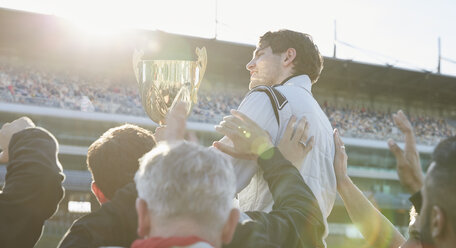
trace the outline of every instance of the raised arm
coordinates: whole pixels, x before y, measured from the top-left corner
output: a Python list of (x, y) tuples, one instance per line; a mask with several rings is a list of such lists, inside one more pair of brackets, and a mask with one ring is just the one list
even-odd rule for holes
[(411, 194), (418, 192), (421, 188), (423, 184), (423, 175), (420, 161), (419, 154), (416, 147), (416, 140), (414, 135), (413, 128), (411, 124), (401, 109), (396, 113), (398, 114), (393, 114), (393, 119), (395, 124), (401, 131), (405, 136), (405, 148), (403, 151), (391, 138), (388, 142), (389, 148), (396, 158), (397, 170), (400, 182)]
[(382, 248), (386, 247), (397, 248), (405, 242), (405, 238), (401, 235), (387, 218), (381, 214), (365, 196), (357, 186), (352, 182), (347, 173), (347, 161), (348, 157), (345, 151), (345, 147), (336, 128), (334, 135), (334, 139), (336, 151), (334, 165), (337, 183), (337, 189), (344, 203), (346, 209), (352, 221), (361, 233), (370, 246)]
[(64, 178), (61, 166), (57, 158), (58, 144), (55, 138), (47, 130), (36, 128), (32, 121), (24, 116), (10, 123), (5, 124), (0, 131), (0, 144), (2, 151), (1, 157), (2, 161), (7, 163), (4, 189), (0, 194), (0, 247), (33, 247), (41, 234), (44, 221), (52, 216), (63, 196), (63, 189), (61, 184)]

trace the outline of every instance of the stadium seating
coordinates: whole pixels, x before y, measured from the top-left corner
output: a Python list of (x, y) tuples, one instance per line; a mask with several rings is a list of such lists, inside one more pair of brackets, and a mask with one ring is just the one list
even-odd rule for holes
[[(91, 111), (116, 114), (123, 114), (139, 116), (144, 116), (137, 88), (135, 83), (100, 82), (99, 79), (81, 78), (75, 75), (39, 70), (30, 66), (9, 64), (7, 59), (2, 58), (0, 62), (0, 101), (7, 102), (59, 108), (84, 111)], [(348, 137), (385, 140), (386, 136), (400, 141), (401, 137), (400, 133), (394, 126), (390, 113), (362, 108), (334, 106), (325, 101), (321, 106), (329, 118), (333, 127), (337, 127), (342, 135)], [(196, 122), (219, 124), (223, 117), (229, 114), (229, 110), (237, 108), (243, 97), (242, 93), (224, 90), (207, 90), (203, 88), (199, 93), (198, 103), (194, 107), (189, 119)], [(443, 119), (411, 115), (410, 118), (415, 129), (418, 143), (429, 145), (436, 144), (441, 138), (456, 134), (455, 130)]]

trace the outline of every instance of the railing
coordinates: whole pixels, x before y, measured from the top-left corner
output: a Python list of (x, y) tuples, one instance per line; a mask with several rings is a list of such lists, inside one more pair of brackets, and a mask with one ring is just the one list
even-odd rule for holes
[[(77, 111), (81, 113), (84, 111), (80, 111), (81, 108), (74, 102), (66, 101), (62, 101), (55, 99), (42, 98), (38, 97), (20, 96), (21, 95), (12, 97), (7, 91), (0, 91), (0, 104), (3, 102), (20, 105), (29, 105), (46, 107)], [(134, 108), (126, 108), (123, 106), (118, 108), (112, 107), (112, 103), (107, 102), (103, 105), (97, 105), (94, 113), (98, 113), (120, 115), (136, 118), (147, 118), (146, 116), (140, 107)], [(204, 111), (199, 111), (196, 113), (194, 108), (194, 112), (190, 115), (189, 120), (198, 123), (211, 126), (222, 120), (224, 113), (207, 113)], [(424, 145), (423, 148), (427, 154), (428, 153), (432, 152), (434, 145), (438, 143), (442, 137), (430, 136), (423, 137), (417, 136), (417, 140), (419, 144)], [(377, 141), (382, 138), (378, 134), (370, 133), (347, 133), (343, 136), (363, 140), (370, 140)], [(383, 142), (380, 146), (387, 149), (386, 142), (382, 141)], [(394, 138), (399, 139), (402, 135), (397, 133)], [(212, 126), (209, 131), (213, 131)]]

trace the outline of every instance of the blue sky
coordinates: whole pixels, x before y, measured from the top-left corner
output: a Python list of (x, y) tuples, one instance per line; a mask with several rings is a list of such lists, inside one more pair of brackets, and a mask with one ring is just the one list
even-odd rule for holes
[[(258, 37), (266, 31), (286, 28), (311, 34), (325, 56), (333, 56), (334, 34), (334, 20), (337, 24), (337, 57), (371, 63), (392, 65), (417, 70), (426, 70), (436, 72), (438, 60), (438, 37), (441, 37), (441, 49), (443, 57), (456, 62), (456, 1), (444, 0), (385, 0), (381, 1), (365, 0), (346, 0), (342, 1), (328, 0), (311, 1), (283, 0), (279, 1), (253, 0), (218, 0), (216, 5), (216, 0), (169, 0), (165, 1), (141, 0), (118, 1), (98, 0), (0, 0), (0, 6), (60, 16), (70, 20), (93, 34), (102, 34), (112, 32), (121, 27), (132, 27), (161, 30), (189, 35), (213, 38), (217, 26), (217, 39), (254, 44)], [(456, 76), (456, 64), (442, 59), (441, 73)], [(214, 23), (217, 15), (218, 24)]]

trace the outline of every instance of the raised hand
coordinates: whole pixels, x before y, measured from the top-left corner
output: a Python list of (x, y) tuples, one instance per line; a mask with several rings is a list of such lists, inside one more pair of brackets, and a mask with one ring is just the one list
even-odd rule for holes
[(413, 131), (413, 128), (410, 122), (401, 109), (397, 113), (392, 115), (393, 116), (393, 120), (396, 125), (401, 131), (401, 132), (405, 134), (414, 132)]
[(224, 117), (224, 119), (220, 124), (215, 127), (216, 131), (223, 134), (231, 140), (234, 146), (230, 146), (218, 141), (214, 142), (213, 146), (223, 152), (236, 158), (253, 160), (257, 159), (259, 155), (273, 146), (271, 139), (269, 134), (244, 114), (236, 110), (231, 110), (232, 115)]
[[(309, 124), (304, 116), (295, 126), (296, 119), (293, 115), (287, 125), (285, 132), (279, 143), (278, 148), (285, 158), (289, 160), (293, 165), (299, 169), (301, 169), (304, 160), (313, 147), (314, 143), (314, 136), (308, 138)], [(294, 129), (295, 131), (293, 135)]]
[(403, 150), (391, 139), (388, 140), (388, 145), (391, 151), (394, 155), (396, 159), (397, 168), (397, 172), (401, 183), (410, 193), (414, 193), (420, 190), (423, 184), (423, 174), (421, 169), (421, 165), (418, 151), (417, 151), (415, 138), (411, 124), (401, 109), (396, 113), (398, 114), (393, 114), (393, 119), (396, 125), (401, 131), (405, 136), (405, 149)]
[(333, 134), (334, 138), (335, 149), (334, 166), (335, 173), (336, 177), (337, 185), (338, 190), (339, 190), (343, 187), (345, 183), (350, 181), (350, 179), (347, 173), (347, 163), (348, 157), (346, 153), (344, 144), (340, 137), (340, 135), (337, 129), (335, 129)]
[(14, 134), (27, 128), (31, 128), (35, 127), (35, 124), (27, 117), (22, 117), (18, 119), (17, 119), (10, 123), (5, 123), (0, 130), (0, 148), (2, 151), (0, 154), (0, 163), (7, 163), (9, 159), (8, 154), (8, 149), (11, 138)]
[(161, 126), (156, 128), (154, 135), (157, 141), (171, 141), (184, 140), (186, 132), (187, 109), (187, 104), (183, 102), (177, 102), (175, 105), (168, 113), (165, 120), (166, 125)]
[[(269, 135), (269, 134), (244, 114), (235, 110), (231, 110), (232, 115), (224, 118), (220, 125), (216, 126), (216, 130), (229, 138), (233, 142), (233, 147), (217, 141), (212, 145), (218, 149), (236, 158), (255, 160), (264, 152), (274, 146)], [(308, 125), (305, 118), (301, 119), (295, 126), (296, 118), (292, 117), (289, 122), (282, 138), (279, 143), (278, 148), (285, 157), (299, 169), (303, 161), (312, 148), (314, 143), (314, 137), (308, 138)]]

